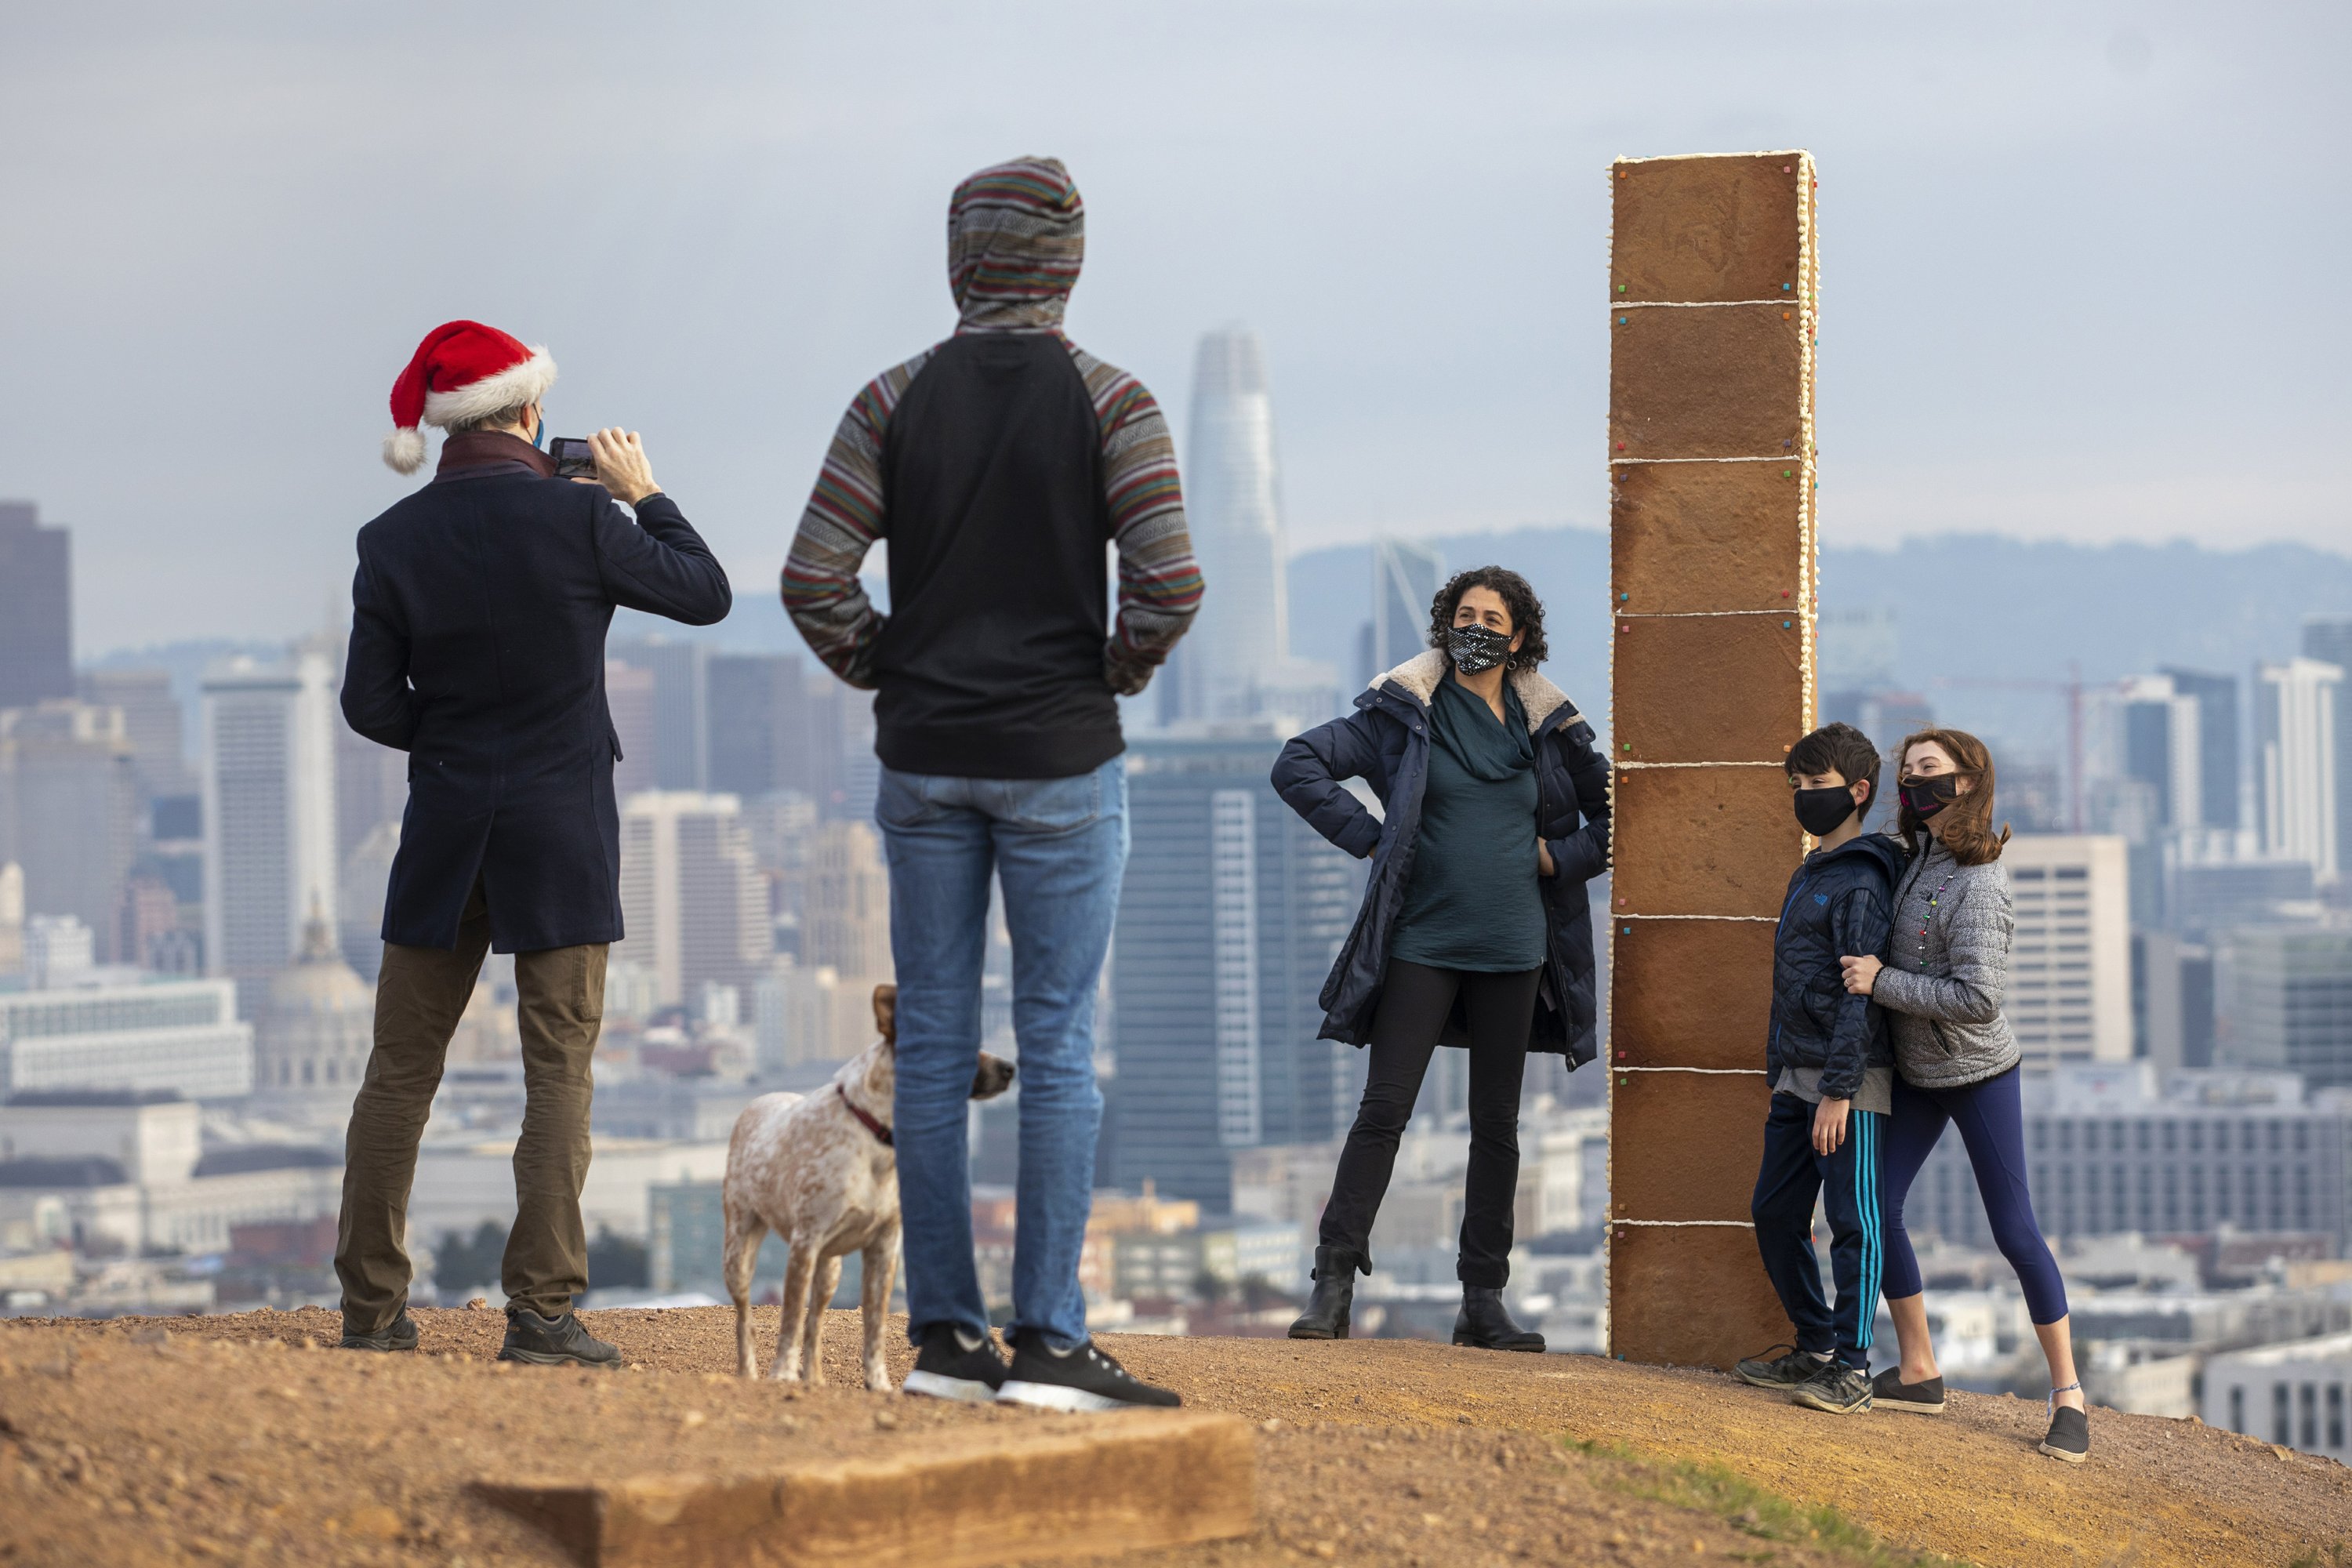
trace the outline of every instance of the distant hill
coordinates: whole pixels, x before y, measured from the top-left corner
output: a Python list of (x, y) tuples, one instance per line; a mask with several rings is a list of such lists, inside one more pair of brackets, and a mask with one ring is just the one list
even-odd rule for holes
[[(2109, 681), (2169, 663), (2246, 677), (2255, 661), (2295, 653), (2303, 617), (2316, 613), (2352, 613), (2352, 556), (2287, 543), (2222, 552), (2191, 545), (2032, 543), (1989, 534), (1910, 540), (1890, 550), (1828, 549), (1822, 561), (1823, 614), (1888, 610), (1895, 622), (1895, 683), (1925, 692), (1939, 717), (2028, 747), (2053, 746), (2064, 712), (2054, 696), (1941, 685), (1949, 680), (2063, 680), (2071, 660), (2087, 682)], [(1546, 598), (1554, 658), (1548, 670), (1589, 713), (1605, 715), (1608, 701), (1607, 536), (1599, 531), (1563, 526), (1445, 537), (1435, 542), (1450, 570), (1493, 562), (1524, 572)], [(1353, 689), (1359, 628), (1368, 615), (1370, 546), (1351, 544), (1294, 556), (1288, 578), (1294, 651), (1332, 664)]]

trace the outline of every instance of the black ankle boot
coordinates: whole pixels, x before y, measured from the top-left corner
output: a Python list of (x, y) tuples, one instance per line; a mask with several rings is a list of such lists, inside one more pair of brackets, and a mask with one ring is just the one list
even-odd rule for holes
[(1453, 1332), (1454, 1345), (1516, 1352), (1543, 1352), (1547, 1346), (1542, 1334), (1519, 1328), (1507, 1313), (1500, 1289), (1464, 1284), (1464, 1300)]
[(1342, 1340), (1349, 1339), (1354, 1279), (1358, 1266), (1357, 1255), (1345, 1248), (1319, 1247), (1315, 1251), (1314, 1289), (1305, 1312), (1291, 1325), (1287, 1336), (1294, 1339)]

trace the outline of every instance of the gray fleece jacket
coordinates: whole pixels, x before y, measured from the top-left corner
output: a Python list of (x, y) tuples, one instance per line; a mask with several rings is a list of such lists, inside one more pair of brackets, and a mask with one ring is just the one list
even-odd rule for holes
[(2021, 1057), (2002, 1011), (2014, 923), (2009, 880), (2000, 861), (1963, 867), (1941, 843), (1929, 837), (1925, 852), (1916, 855), (1896, 890), (1889, 952), (1874, 984), (1874, 998), (1888, 1016), (1897, 1068), (1904, 1080), (1923, 1089), (1957, 1088), (1991, 1079), (2018, 1064)]

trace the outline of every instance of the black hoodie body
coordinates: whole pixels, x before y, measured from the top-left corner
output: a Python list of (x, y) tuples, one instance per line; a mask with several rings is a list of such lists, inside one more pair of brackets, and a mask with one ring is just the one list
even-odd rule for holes
[(1840, 958), (1847, 955), (1886, 958), (1891, 931), (1892, 892), (1906, 859), (1899, 841), (1884, 834), (1864, 833), (1845, 844), (1808, 857), (1792, 877), (1776, 931), (1772, 1016), (1767, 1048), (1767, 1071), (1776, 1079), (1781, 1068), (1820, 1070), (1820, 1092), (1824, 1099), (1852, 1099), (1868, 1068), (1893, 1066), (1891, 1037), (1884, 1012), (1869, 998), (1846, 992)]

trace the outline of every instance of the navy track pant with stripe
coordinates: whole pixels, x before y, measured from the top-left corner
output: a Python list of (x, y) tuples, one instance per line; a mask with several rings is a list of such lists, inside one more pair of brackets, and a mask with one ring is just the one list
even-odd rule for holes
[[(1763, 1264), (1793, 1327), (1798, 1349), (1827, 1354), (1867, 1370), (1881, 1283), (1883, 1260), (1879, 1181), (1884, 1116), (1856, 1109), (1849, 1110), (1845, 1140), (1833, 1154), (1819, 1155), (1812, 1147), (1811, 1131), (1815, 1106), (1792, 1093), (1773, 1094), (1751, 1211)], [(1835, 1308), (1823, 1299), (1811, 1229), (1818, 1196), (1830, 1222)]]

